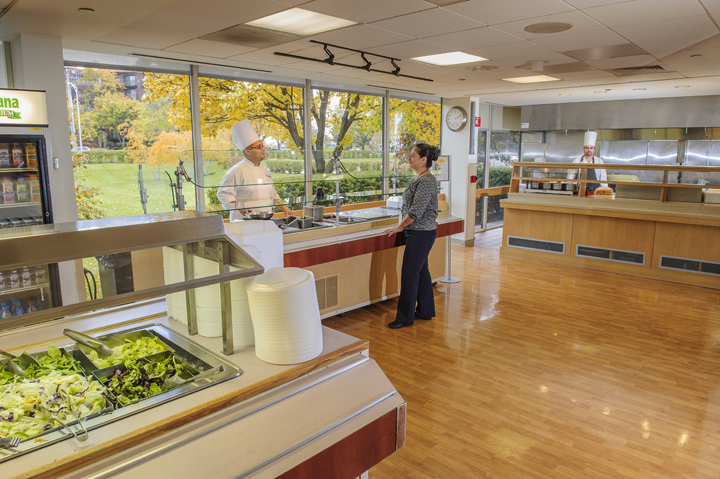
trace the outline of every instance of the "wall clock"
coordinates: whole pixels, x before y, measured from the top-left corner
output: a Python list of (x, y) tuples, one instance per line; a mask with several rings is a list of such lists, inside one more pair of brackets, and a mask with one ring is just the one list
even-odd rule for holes
[(462, 130), (465, 126), (467, 122), (468, 118), (467, 113), (465, 109), (459, 106), (455, 106), (448, 111), (445, 119), (447, 127), (452, 131), (456, 132)]

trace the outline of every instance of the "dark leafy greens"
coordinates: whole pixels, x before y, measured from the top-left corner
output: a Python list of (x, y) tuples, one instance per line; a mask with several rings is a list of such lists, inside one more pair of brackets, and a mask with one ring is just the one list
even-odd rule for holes
[(183, 365), (176, 357), (172, 355), (162, 361), (154, 362), (143, 360), (124, 362), (124, 367), (117, 368), (105, 385), (122, 405), (127, 404), (158, 394), (162, 391), (161, 387), (166, 378), (183, 372)]

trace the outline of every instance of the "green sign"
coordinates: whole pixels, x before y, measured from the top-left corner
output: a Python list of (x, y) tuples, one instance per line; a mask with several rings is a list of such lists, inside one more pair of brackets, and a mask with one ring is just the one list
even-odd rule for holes
[(20, 112), (18, 112), (10, 110), (0, 110), (0, 117), (6, 117), (9, 119), (21, 119)]

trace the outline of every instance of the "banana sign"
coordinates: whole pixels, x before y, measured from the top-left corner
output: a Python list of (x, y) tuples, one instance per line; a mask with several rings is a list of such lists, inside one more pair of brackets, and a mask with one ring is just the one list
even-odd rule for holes
[(45, 91), (17, 90), (0, 89), (0, 125), (31, 126), (48, 126), (46, 99)]

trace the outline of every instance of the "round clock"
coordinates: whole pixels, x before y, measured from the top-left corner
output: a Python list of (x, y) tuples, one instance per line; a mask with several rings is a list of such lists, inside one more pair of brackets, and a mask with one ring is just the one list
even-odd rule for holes
[(456, 132), (462, 130), (467, 123), (468, 117), (465, 109), (459, 106), (455, 106), (448, 111), (445, 118), (446, 124), (450, 130)]

